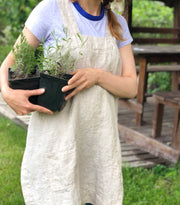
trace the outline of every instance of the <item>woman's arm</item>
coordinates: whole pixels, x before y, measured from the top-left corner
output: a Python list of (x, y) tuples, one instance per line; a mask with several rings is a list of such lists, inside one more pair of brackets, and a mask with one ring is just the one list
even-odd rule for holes
[(135, 64), (131, 46), (131, 44), (128, 45), (123, 47), (119, 49), (120, 51), (121, 58), (122, 62), (122, 75), (120, 76), (114, 75), (108, 72), (102, 72), (102, 76), (100, 73), (100, 76), (98, 80), (98, 84), (110, 92), (120, 97), (127, 98), (133, 98), (136, 96), (137, 92), (137, 77), (135, 68)]
[[(43, 112), (51, 114), (52, 112), (45, 108), (37, 105), (35, 105), (29, 102), (29, 97), (33, 95), (40, 95), (44, 93), (45, 91), (44, 89), (30, 90), (15, 90), (10, 88), (8, 82), (8, 68), (11, 67), (14, 62), (14, 57), (12, 51), (11, 51), (3, 62), (0, 69), (0, 88), (2, 96), (7, 103), (17, 114), (22, 115), (27, 114), (33, 111), (36, 111)], [(26, 38), (28, 43), (34, 47), (35, 49), (39, 46), (40, 42), (32, 33), (30, 30), (25, 27), (23, 30), (23, 34)], [(20, 41), (20, 36), (16, 41), (15, 45), (19, 43)]]
[(132, 51), (131, 44), (129, 44), (119, 49), (120, 50), (120, 54), (122, 61), (122, 75), (120, 76), (115, 75), (105, 71), (101, 69), (88, 68), (78, 69), (74, 72), (71, 74), (74, 74), (73, 78), (69, 80), (68, 85), (63, 88), (64, 92), (73, 88), (75, 88), (75, 90), (66, 97), (67, 100), (82, 90), (89, 88), (96, 84), (100, 86), (117, 96), (125, 98), (133, 98), (136, 96), (137, 92), (137, 78), (134, 59)]

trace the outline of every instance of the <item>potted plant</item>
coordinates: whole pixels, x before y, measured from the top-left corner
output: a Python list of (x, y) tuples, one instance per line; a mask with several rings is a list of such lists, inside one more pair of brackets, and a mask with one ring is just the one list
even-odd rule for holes
[(43, 106), (53, 111), (58, 111), (62, 110), (66, 103), (65, 96), (72, 91), (65, 92), (67, 93), (62, 92), (62, 87), (68, 84), (68, 80), (72, 77), (69, 73), (76, 69), (76, 66), (80, 57), (82, 56), (82, 48), (86, 41), (87, 40), (83, 40), (79, 33), (77, 36), (77, 40), (79, 40), (81, 45), (78, 51), (78, 57), (74, 58), (72, 54), (76, 49), (71, 50), (70, 47), (72, 39), (67, 36), (67, 29), (65, 28), (63, 29), (65, 37), (59, 41), (55, 36), (55, 32), (52, 32), (54, 39), (55, 44), (48, 47), (44, 46), (43, 42), (36, 51), (27, 41), (22, 33), (20, 43), (17, 44), (13, 50), (14, 57), (15, 63), (9, 70), (8, 75), (10, 87), (14, 89), (20, 89), (29, 90), (41, 88), (45, 88), (45, 93), (41, 95), (37, 96), (31, 96), (29, 100), (33, 103)]
[(70, 92), (72, 91), (65, 92), (67, 93), (62, 92), (62, 87), (63, 87), (68, 84), (68, 80), (73, 76), (69, 74), (69, 73), (76, 69), (76, 66), (80, 57), (82, 56), (82, 51), (81, 53), (82, 48), (86, 41), (86, 40), (81, 39), (83, 38), (78, 34), (77, 35), (77, 40), (79, 40), (81, 46), (77, 52), (78, 52), (78, 57), (73, 57), (72, 52), (73, 52), (77, 49), (71, 50), (70, 47), (72, 40), (71, 38), (68, 38), (67, 34), (67, 30), (68, 29), (64, 28), (65, 38), (61, 39), (60, 41), (56, 38), (54, 33), (52, 33), (55, 40), (55, 44), (50, 46), (44, 50), (45, 54), (45, 55), (40, 61), (42, 62), (43, 68), (41, 66), (40, 77), (40, 85), (39, 83), (40, 88), (45, 88), (45, 93), (39, 96), (38, 95), (38, 99), (37, 103), (42, 106), (46, 107), (52, 111), (59, 111), (63, 109), (66, 103), (65, 96)]
[[(12, 51), (14, 55), (15, 62), (16, 63), (12, 65), (12, 67), (8, 69), (8, 78), (9, 84), (12, 89), (22, 89), (27, 90), (38, 89), (39, 87), (40, 72), (39, 71), (38, 66), (35, 49), (34, 50), (33, 46), (29, 45), (26, 39), (23, 34), (21, 34), (20, 43), (19, 43), (14, 47)], [(34, 104), (37, 104), (37, 96), (31, 96), (29, 100)]]

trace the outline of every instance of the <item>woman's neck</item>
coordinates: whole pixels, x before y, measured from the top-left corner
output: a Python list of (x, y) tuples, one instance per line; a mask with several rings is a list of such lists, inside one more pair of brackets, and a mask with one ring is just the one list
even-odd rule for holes
[(94, 16), (99, 16), (101, 12), (101, 0), (78, 0), (78, 2), (83, 9), (88, 13)]

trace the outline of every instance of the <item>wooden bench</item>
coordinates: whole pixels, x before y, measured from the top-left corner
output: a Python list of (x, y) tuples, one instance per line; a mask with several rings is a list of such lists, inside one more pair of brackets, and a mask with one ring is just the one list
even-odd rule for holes
[(164, 105), (170, 106), (174, 108), (175, 108), (174, 125), (172, 136), (172, 142), (171, 146), (175, 149), (179, 150), (180, 152), (180, 91), (169, 91), (171, 92), (166, 92), (158, 93), (154, 94), (155, 100), (155, 109), (154, 113), (153, 130), (152, 136), (153, 138), (160, 137), (161, 133), (163, 117)]
[[(180, 27), (168, 28), (158, 28), (138, 27), (132, 27), (131, 25), (130, 30), (133, 37), (133, 43), (136, 44), (146, 45), (150, 44), (149, 45), (155, 44), (154, 45), (158, 44), (159, 45), (165, 44), (170, 46), (174, 44), (175, 45), (180, 43)], [(180, 65), (176, 64), (166, 65), (157, 65), (159, 64), (153, 65), (149, 65), (148, 63), (147, 68), (147, 74), (145, 78), (145, 87), (144, 102), (146, 102), (146, 98), (150, 96), (152, 96), (152, 94), (147, 94), (147, 88), (148, 74), (154, 72), (172, 72), (172, 90), (176, 90), (180, 89), (176, 87), (177, 83), (175, 82), (178, 78), (179, 85), (180, 83), (180, 77), (175, 76), (180, 73), (177, 72), (180, 71)], [(146, 37), (147, 34), (152, 35), (160, 34), (160, 36), (158, 37)], [(139, 37), (135, 35), (137, 34), (141, 34), (139, 33), (145, 34), (144, 37)], [(139, 71), (139, 66), (136, 66), (136, 70), (138, 74)], [(161, 34), (165, 35), (165, 37), (161, 37)], [(157, 63), (159, 63), (158, 60)]]
[[(167, 65), (148, 65), (147, 68), (147, 75), (145, 81), (145, 86), (146, 88), (144, 98), (144, 102), (146, 102), (146, 98), (152, 96), (152, 95), (150, 92), (149, 94), (147, 93), (148, 75), (149, 73), (158, 72), (172, 72), (172, 79), (174, 80), (171, 80), (172, 88), (172, 90), (176, 90), (180, 89), (180, 65), (178, 64), (169, 64)], [(139, 67), (137, 64), (136, 69), (137, 75), (139, 72)], [(179, 87), (177, 87), (177, 84), (179, 84)]]

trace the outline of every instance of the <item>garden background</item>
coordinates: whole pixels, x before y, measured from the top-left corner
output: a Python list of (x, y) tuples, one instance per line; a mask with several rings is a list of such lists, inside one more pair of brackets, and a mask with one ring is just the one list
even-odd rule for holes
[[(180, 205), (180, 162), (177, 166), (175, 166), (170, 164), (169, 166), (159, 165), (151, 169), (137, 168), (123, 167), (124, 183), (124, 205), (152, 205), (150, 204), (159, 205)], [(20, 167), (25, 145), (26, 137), (26, 130), (16, 125), (0, 115), (0, 205), (24, 205), (20, 184)], [(31, 11), (40, 1), (36, 0), (8, 0), (10, 1), (0, 0), (0, 64), (11, 49), (16, 39), (24, 26), (24, 23)], [(161, 2), (156, 2), (148, 0), (133, 0), (133, 26), (164, 27), (173, 27), (173, 11), (171, 8), (167, 7)], [(163, 72), (165, 73), (155, 73), (149, 74), (148, 83), (149, 92), (155, 92), (161, 90), (171, 90), (171, 77), (169, 73)]]

